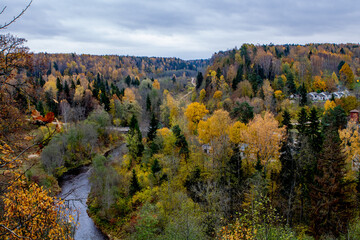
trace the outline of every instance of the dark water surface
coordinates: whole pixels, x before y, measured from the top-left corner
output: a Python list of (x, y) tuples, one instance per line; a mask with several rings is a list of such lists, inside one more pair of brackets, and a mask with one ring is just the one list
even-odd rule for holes
[(91, 218), (88, 215), (86, 211), (87, 207), (86, 203), (91, 187), (88, 179), (90, 175), (91, 171), (91, 167), (82, 167), (75, 173), (64, 176), (60, 183), (62, 188), (62, 193), (58, 196), (67, 201), (64, 201), (71, 210), (77, 210), (74, 214), (75, 221), (77, 220), (79, 224), (75, 233), (75, 240), (103, 240), (107, 239), (95, 225)]

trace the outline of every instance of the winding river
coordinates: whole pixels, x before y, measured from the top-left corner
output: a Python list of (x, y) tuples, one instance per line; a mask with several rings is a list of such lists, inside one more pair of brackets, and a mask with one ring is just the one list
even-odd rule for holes
[[(60, 197), (65, 200), (65, 203), (71, 212), (75, 210), (75, 220), (79, 224), (75, 233), (75, 240), (103, 240), (107, 239), (96, 226), (91, 218), (87, 215), (87, 206), (86, 202), (91, 189), (89, 178), (91, 174), (91, 166), (84, 166), (77, 170), (76, 172), (67, 174), (63, 177), (60, 183), (62, 190), (59, 196)], [(108, 156), (112, 162), (116, 162), (120, 161), (122, 155), (127, 152), (126, 144), (121, 144), (121, 145), (111, 150), (104, 154), (107, 158)]]
[(68, 174), (64, 176), (61, 182), (62, 191), (59, 196), (64, 200), (67, 205), (71, 210), (75, 210), (75, 220), (79, 224), (75, 233), (75, 240), (103, 240), (107, 239), (95, 225), (92, 219), (88, 216), (87, 211), (87, 206), (86, 202), (91, 188), (89, 181), (89, 177), (91, 172), (91, 167), (81, 167), (77, 173), (72, 174)]

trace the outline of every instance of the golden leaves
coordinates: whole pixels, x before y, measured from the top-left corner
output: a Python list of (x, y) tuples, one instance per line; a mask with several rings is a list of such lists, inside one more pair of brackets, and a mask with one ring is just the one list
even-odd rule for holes
[(158, 80), (156, 79), (155, 79), (152, 85), (153, 88), (159, 90), (160, 90), (160, 84)]
[(243, 138), (246, 145), (245, 153), (246, 159), (244, 163), (244, 167), (251, 171), (254, 169), (255, 165), (259, 162), (264, 167), (264, 171), (268, 173), (268, 170), (279, 172), (281, 168), (281, 165), (279, 161), (280, 151), (280, 144), (282, 139), (285, 132), (285, 128), (279, 128), (277, 120), (274, 117), (270, 112), (265, 112), (264, 116), (256, 115), (253, 120), (249, 123), (247, 128), (243, 133)]
[(200, 121), (198, 125), (198, 128), (199, 138), (202, 143), (208, 143), (214, 139), (223, 137), (228, 134), (229, 127), (231, 123), (231, 119), (228, 112), (224, 110), (220, 109), (220, 110), (215, 111), (213, 115), (205, 121)]
[[(70, 216), (66, 216), (61, 210), (63, 207), (63, 201), (54, 197), (50, 197), (47, 191), (35, 183), (28, 185), (25, 181), (24, 177), (18, 177), (16, 181), (11, 184), (2, 198), (4, 205), (4, 214), (0, 221), (0, 223), (13, 231), (16, 235), (32, 239), (72, 239), (70, 235), (71, 231), (71, 223), (74, 219)], [(3, 229), (0, 229), (0, 233), (4, 232), (9, 238), (13, 237), (12, 232), (7, 232)]]
[(189, 122), (188, 126), (191, 131), (195, 131), (197, 128), (197, 126), (200, 121), (205, 115), (209, 113), (204, 104), (196, 102), (194, 102), (189, 105), (188, 106), (185, 112), (185, 117), (186, 115), (187, 119)]

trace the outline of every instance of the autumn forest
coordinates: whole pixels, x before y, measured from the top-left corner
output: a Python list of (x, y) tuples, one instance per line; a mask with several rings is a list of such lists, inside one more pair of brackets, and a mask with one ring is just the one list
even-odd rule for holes
[[(77, 239), (77, 231), (81, 229), (76, 209), (69, 210), (73, 201), (83, 201), (87, 208), (87, 213), (106, 239), (223, 239), (360, 239), (360, 138), (359, 134), (360, 86), (360, 44), (306, 44), (266, 45), (242, 44), (241, 47), (215, 53), (210, 59), (184, 60), (177, 58), (107, 55), (34, 53), (27, 47), (25, 39), (9, 34), (1, 34), (0, 42), (0, 239)], [(67, 199), (61, 192), (64, 181), (87, 168), (90, 191), (86, 199)]]

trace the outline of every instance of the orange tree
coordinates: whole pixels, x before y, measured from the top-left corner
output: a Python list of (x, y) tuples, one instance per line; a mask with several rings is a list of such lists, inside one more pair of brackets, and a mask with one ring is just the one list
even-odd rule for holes
[(5, 143), (0, 141), (0, 177), (1, 185), (6, 187), (0, 188), (0, 239), (16, 239), (20, 238), (31, 239), (72, 239), (71, 235), (73, 228), (73, 219), (71, 215), (66, 215), (61, 209), (65, 210), (62, 200), (49, 196), (50, 192), (37, 185), (36, 183), (28, 183), (19, 168), (21, 161), (19, 156), (13, 158), (13, 150)]

